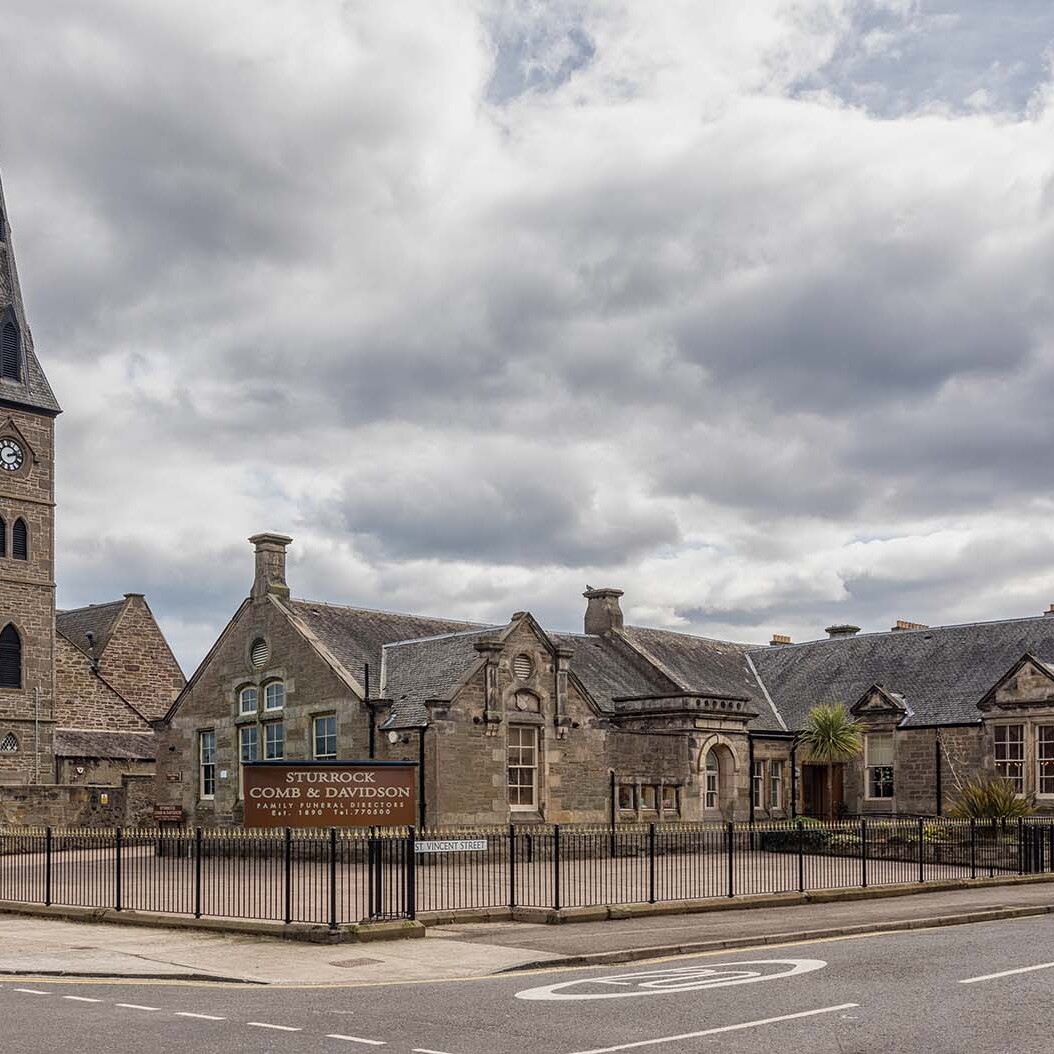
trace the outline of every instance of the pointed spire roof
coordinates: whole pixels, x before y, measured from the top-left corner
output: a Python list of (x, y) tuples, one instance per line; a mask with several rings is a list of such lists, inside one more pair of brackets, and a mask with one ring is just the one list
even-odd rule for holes
[(6, 318), (14, 322), (17, 328), (22, 359), (21, 381), (0, 377), (0, 404), (25, 407), (51, 414), (58, 414), (61, 409), (35, 354), (31, 333), (25, 314), (18, 278), (5, 199), (0, 184), (0, 321)]

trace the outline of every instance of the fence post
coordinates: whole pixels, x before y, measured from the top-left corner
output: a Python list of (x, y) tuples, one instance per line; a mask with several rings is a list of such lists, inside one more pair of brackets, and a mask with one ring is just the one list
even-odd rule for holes
[(918, 819), (918, 848), (919, 870), (919, 882), (924, 884), (924, 821), (921, 815)]
[(329, 928), (333, 930), (337, 929), (336, 865), (337, 832), (335, 827), (330, 827), (329, 832)]
[(970, 858), (971, 878), (976, 879), (976, 818), (970, 818)]
[(115, 827), (115, 910), (119, 912), (122, 908), (122, 830), (120, 826)]
[(1049, 870), (1054, 872), (1054, 824), (1048, 824), (1048, 848)]
[(52, 902), (52, 845), (53, 833), (50, 826), (45, 829), (45, 863), (44, 902), (46, 906), (50, 906)]
[(516, 906), (516, 840), (515, 825), (510, 822), (508, 836), (508, 855), (509, 877), (509, 908), (513, 910)]
[(194, 875), (194, 913), (196, 918), (200, 918), (202, 914), (202, 846), (203, 836), (201, 827), (197, 827), (195, 831)]
[(406, 880), (406, 909), (408, 917), (412, 920), (416, 918), (416, 831), (414, 825), (410, 825), (404, 849), (407, 858), (404, 865)]
[(728, 855), (727, 859), (728, 869), (728, 895), (731, 899), (735, 895), (734, 882), (734, 821), (728, 821), (727, 826), (728, 848)]
[(656, 903), (656, 826), (654, 822), (649, 825), (648, 841), (649, 861), (649, 903)]
[(805, 890), (804, 869), (804, 825), (802, 820), (798, 819), (796, 824), (798, 835), (797, 843), (798, 849), (798, 891), (803, 894)]
[(556, 824), (553, 830), (553, 847), (554, 881), (553, 885), (554, 895), (554, 909), (559, 911), (561, 906), (560, 873), (560, 857), (561, 853), (560, 840), (560, 825)]
[(1024, 833), (1024, 827), (1023, 818), (1018, 817), (1018, 835), (1017, 839), (1018, 849), (1018, 874), (1022, 876), (1025, 872)]
[(867, 856), (867, 837), (866, 818), (862, 817), (860, 822), (861, 828), (861, 882), (862, 888), (866, 888), (868, 883), (867, 868), (868, 859)]
[(284, 921), (287, 926), (291, 923), (292, 907), (291, 874), (292, 850), (292, 831), (287, 826), (284, 833)]

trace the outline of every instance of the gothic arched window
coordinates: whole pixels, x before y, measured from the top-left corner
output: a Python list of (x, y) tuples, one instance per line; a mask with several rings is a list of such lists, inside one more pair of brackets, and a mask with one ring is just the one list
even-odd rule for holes
[(14, 733), (9, 733), (0, 740), (0, 754), (7, 753), (18, 753), (18, 741)]
[(22, 687), (21, 648), (21, 639), (17, 630), (12, 624), (8, 624), (0, 634), (0, 687), (17, 688)]
[(0, 377), (21, 382), (20, 344), (18, 327), (13, 320), (7, 318), (0, 327)]
[(6, 557), (7, 553), (7, 527), (6, 522), (2, 516), (0, 516), (0, 557)]
[(12, 531), (12, 555), (15, 560), (28, 560), (29, 544), (27, 524), (20, 516), (14, 523)]

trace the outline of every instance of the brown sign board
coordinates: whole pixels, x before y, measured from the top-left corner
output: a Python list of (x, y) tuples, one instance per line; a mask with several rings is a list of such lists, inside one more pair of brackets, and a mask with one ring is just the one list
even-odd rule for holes
[(416, 823), (416, 765), (409, 763), (371, 762), (263, 762), (246, 764), (243, 768), (243, 826), (248, 827), (332, 827), (337, 828), (410, 825)]
[(182, 823), (185, 819), (185, 813), (182, 807), (175, 805), (166, 805), (160, 804), (153, 807), (153, 817), (156, 822), (177, 822)]

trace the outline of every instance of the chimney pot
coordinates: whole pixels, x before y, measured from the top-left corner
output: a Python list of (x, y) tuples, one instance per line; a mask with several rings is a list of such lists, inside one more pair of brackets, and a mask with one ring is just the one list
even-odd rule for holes
[(856, 635), (860, 631), (860, 627), (850, 624), (839, 624), (830, 626), (826, 628), (829, 638), (836, 638), (851, 637)]
[(786, 645), (792, 643), (790, 635), (773, 633), (770, 642), (770, 646), (775, 646)]
[(588, 588), (582, 595), (588, 600), (584, 623), (585, 633), (591, 635), (602, 635), (609, 632), (622, 630), (624, 622), (619, 600), (624, 594), (622, 590), (611, 588), (602, 588), (596, 589)]
[(1043, 613), (1049, 616), (1054, 615), (1054, 603), (1051, 603), (1048, 608), (1049, 609)]
[(258, 599), (268, 594), (272, 594), (284, 598), (289, 598), (290, 591), (286, 583), (286, 548), (294, 540), (288, 535), (266, 532), (249, 537), (249, 542), (255, 547), (255, 576), (251, 594), (253, 599)]
[(898, 619), (893, 627), (891, 627), (891, 632), (927, 629), (929, 626), (924, 624)]

